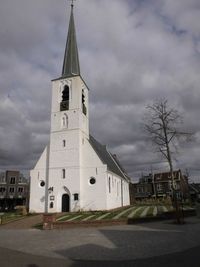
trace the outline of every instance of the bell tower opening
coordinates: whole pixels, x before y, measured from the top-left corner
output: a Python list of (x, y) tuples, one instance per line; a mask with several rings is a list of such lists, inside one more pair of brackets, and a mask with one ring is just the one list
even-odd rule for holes
[(60, 111), (70, 110), (69, 109), (69, 87), (70, 86), (66, 85), (65, 84), (64, 89), (62, 93), (62, 102), (60, 104)]
[(85, 94), (83, 89), (82, 91), (82, 110), (83, 114), (87, 115), (87, 109), (85, 103)]

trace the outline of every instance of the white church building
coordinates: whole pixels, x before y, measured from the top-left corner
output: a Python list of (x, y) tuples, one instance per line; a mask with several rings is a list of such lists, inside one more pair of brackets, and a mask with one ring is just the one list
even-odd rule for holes
[(52, 81), (52, 94), (51, 121), (50, 140), (34, 168), (30, 173), (31, 178), (30, 189), (30, 201), (29, 206), (30, 212), (35, 212), (39, 213), (48, 212), (48, 213), (86, 210), (107, 210), (130, 205), (129, 186), (130, 179), (125, 171), (120, 164), (116, 156), (111, 154), (104, 145), (100, 144), (89, 132), (89, 90), (80, 73), (79, 61), (75, 30), (73, 10), (73, 3), (72, 5), (67, 40), (61, 77)]

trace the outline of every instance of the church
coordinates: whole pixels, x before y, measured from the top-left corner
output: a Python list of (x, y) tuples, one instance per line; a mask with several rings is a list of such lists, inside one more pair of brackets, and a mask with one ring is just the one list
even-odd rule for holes
[(105, 146), (98, 142), (89, 132), (89, 90), (81, 75), (80, 70), (78, 51), (74, 19), (74, 7), (72, 2), (67, 40), (61, 77), (52, 80), (52, 94), (51, 119), (50, 140), (36, 164), (34, 168), (30, 173), (30, 199), (29, 208), (30, 212), (44, 213), (65, 212), (107, 210), (130, 205), (129, 186), (130, 179), (125, 170), (124, 170), (116, 156), (110, 153)]

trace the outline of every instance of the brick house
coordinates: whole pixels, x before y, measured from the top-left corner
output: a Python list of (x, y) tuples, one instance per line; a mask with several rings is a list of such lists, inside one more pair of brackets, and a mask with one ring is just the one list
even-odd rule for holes
[[(170, 172), (163, 172), (159, 173), (151, 174), (144, 176), (140, 178), (138, 183), (135, 183), (130, 186), (130, 194), (132, 201), (136, 200), (140, 200), (150, 198), (165, 198), (171, 196), (172, 192), (172, 181), (171, 177)], [(181, 170), (176, 170), (178, 171), (174, 171), (174, 188), (176, 192), (178, 198), (186, 199), (189, 198), (189, 191), (188, 180), (186, 176), (182, 174)]]
[(15, 206), (19, 205), (23, 205), (28, 206), (29, 192), (29, 183), (27, 179), (18, 171), (8, 171), (0, 173), (0, 211), (9, 211), (14, 210)]
[[(170, 172), (161, 172), (163, 173), (158, 173), (154, 174), (153, 182), (154, 186), (154, 197), (164, 197), (171, 196), (172, 192), (172, 185), (173, 183)], [(188, 178), (184, 175), (182, 174), (181, 170), (177, 170), (173, 172), (174, 180), (174, 188), (177, 194), (177, 197), (180, 198), (185, 199), (189, 197), (189, 193)]]

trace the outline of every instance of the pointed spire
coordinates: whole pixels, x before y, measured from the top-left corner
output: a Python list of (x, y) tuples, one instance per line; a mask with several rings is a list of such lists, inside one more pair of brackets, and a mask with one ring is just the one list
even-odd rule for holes
[(80, 70), (79, 61), (78, 50), (77, 45), (75, 28), (73, 10), (73, 3), (72, 1), (71, 8), (71, 12), (69, 25), (68, 34), (65, 51), (63, 66), (62, 73), (62, 78), (75, 76), (80, 75)]

